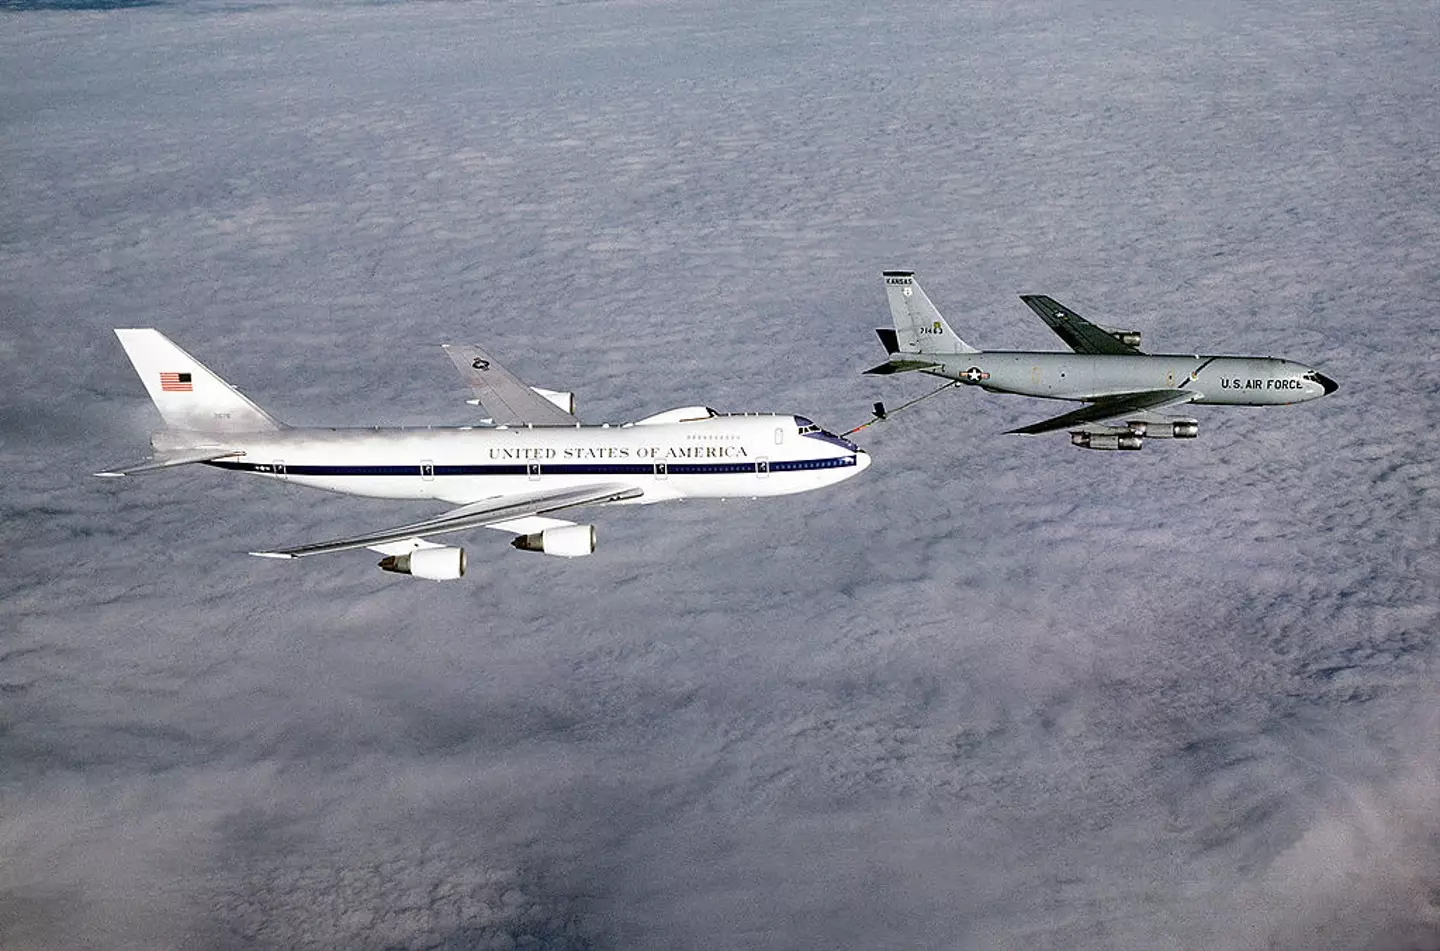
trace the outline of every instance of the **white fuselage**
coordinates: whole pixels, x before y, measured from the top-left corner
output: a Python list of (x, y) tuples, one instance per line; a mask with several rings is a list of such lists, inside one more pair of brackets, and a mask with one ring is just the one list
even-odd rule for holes
[[(816, 489), (848, 479), (868, 467), (869, 456), (849, 441), (823, 431), (802, 417), (779, 414), (721, 414), (680, 422), (640, 423), (615, 426), (328, 429), (297, 429), (218, 436), (241, 455), (207, 464), (351, 495), (398, 499), (433, 499), (460, 505), (497, 496), (602, 484), (629, 484), (644, 492), (632, 502), (641, 504), (671, 499), (775, 496)], [(174, 433), (156, 436), (156, 449), (170, 448)]]
[(1151, 389), (1187, 388), (1201, 394), (1192, 401), (1200, 404), (1267, 405), (1295, 403), (1325, 395), (1328, 380), (1311, 368), (1290, 361), (1274, 358), (1192, 355), (1124, 355), (1035, 352), (988, 351), (975, 353), (925, 355), (942, 363), (925, 372), (979, 386), (990, 391), (1064, 400), (1092, 400), (1109, 395)]

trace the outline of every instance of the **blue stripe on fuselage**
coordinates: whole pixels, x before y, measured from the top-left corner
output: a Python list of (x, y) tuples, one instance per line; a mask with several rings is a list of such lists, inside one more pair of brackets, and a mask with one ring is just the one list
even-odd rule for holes
[[(282, 463), (284, 473), (289, 476), (344, 477), (419, 477), (422, 473), (421, 465), (322, 465)], [(537, 468), (542, 475), (649, 475), (655, 472), (656, 464), (540, 464)], [(527, 464), (483, 465), (451, 465), (435, 464), (432, 469), (434, 478), (450, 476), (525, 476), (533, 472)], [(665, 463), (667, 475), (708, 474), (747, 474), (756, 472), (756, 461), (740, 463)], [(768, 472), (792, 472), (852, 466), (857, 463), (854, 456), (803, 460), (774, 460), (768, 462)], [(271, 474), (278, 472), (277, 464), (224, 461), (211, 461), (204, 464), (232, 471)]]

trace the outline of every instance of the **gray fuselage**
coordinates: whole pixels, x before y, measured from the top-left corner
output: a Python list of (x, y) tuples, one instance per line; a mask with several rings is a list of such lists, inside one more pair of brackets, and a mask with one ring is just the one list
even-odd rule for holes
[(1316, 398), (1328, 392), (1323, 375), (1308, 367), (1279, 358), (1172, 354), (1136, 355), (1082, 354), (1058, 352), (988, 351), (975, 353), (925, 354), (942, 365), (923, 372), (977, 386), (990, 391), (1054, 399), (1086, 401), (1114, 394), (1177, 388), (1197, 391), (1196, 404), (1269, 405), (1294, 403)]

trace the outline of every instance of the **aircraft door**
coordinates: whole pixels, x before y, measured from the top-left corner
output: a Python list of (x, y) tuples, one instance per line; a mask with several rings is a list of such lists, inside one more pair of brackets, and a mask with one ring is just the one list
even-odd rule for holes
[(755, 472), (758, 478), (767, 478), (769, 474), (769, 460), (763, 458), (755, 460)]
[(434, 465), (432, 460), (422, 460), (420, 467), (420, 474), (423, 481), (432, 481), (434, 477)]
[(284, 461), (278, 459), (273, 461), (271, 468), (272, 473), (278, 478), (284, 480), (288, 479), (286, 465)]
[(668, 479), (668, 464), (665, 462), (656, 462), (654, 465), (654, 476), (656, 480), (663, 481)]
[(530, 462), (527, 466), (527, 474), (530, 481), (538, 481), (541, 477), (541, 464), (538, 462)]

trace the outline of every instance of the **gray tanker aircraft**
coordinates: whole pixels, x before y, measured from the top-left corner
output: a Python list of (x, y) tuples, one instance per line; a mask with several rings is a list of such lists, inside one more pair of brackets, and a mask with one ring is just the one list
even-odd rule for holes
[(1074, 351), (983, 351), (966, 344), (949, 326), (908, 270), (882, 272), (895, 329), (876, 329), (890, 357), (887, 362), (864, 372), (881, 375), (917, 371), (995, 392), (1083, 402), (1091, 405), (1008, 432), (1033, 435), (1069, 429), (1073, 445), (1096, 450), (1140, 450), (1146, 438), (1195, 438), (1199, 422), (1192, 417), (1166, 415), (1157, 411), (1190, 403), (1256, 406), (1292, 404), (1331, 394), (1338, 384), (1313, 368), (1278, 358), (1146, 353), (1138, 349), (1142, 334), (1133, 330), (1111, 330), (1096, 325), (1045, 295), (1023, 295), (1021, 299)]
[(366, 547), (381, 554), (383, 570), (439, 581), (462, 577), (466, 564), (464, 549), (428, 542), (431, 537), (481, 527), (509, 532), (515, 548), (564, 557), (586, 556), (595, 550), (595, 528), (548, 516), (584, 506), (649, 503), (690, 498), (748, 498), (793, 494), (836, 484), (865, 470), (871, 459), (852, 442), (824, 430), (803, 416), (764, 413), (724, 414), (702, 406), (682, 407), (622, 425), (583, 425), (573, 414), (573, 395), (528, 387), (478, 346), (445, 347), (491, 418), (476, 426), (408, 428), (299, 428), (283, 425), (155, 329), (117, 329), (116, 334), (168, 428), (152, 437), (153, 456), (143, 462), (96, 474), (115, 477), (196, 464), (360, 496), (440, 502), (453, 506), (442, 514), (391, 529), (315, 544), (251, 553), (263, 557), (294, 558)]

